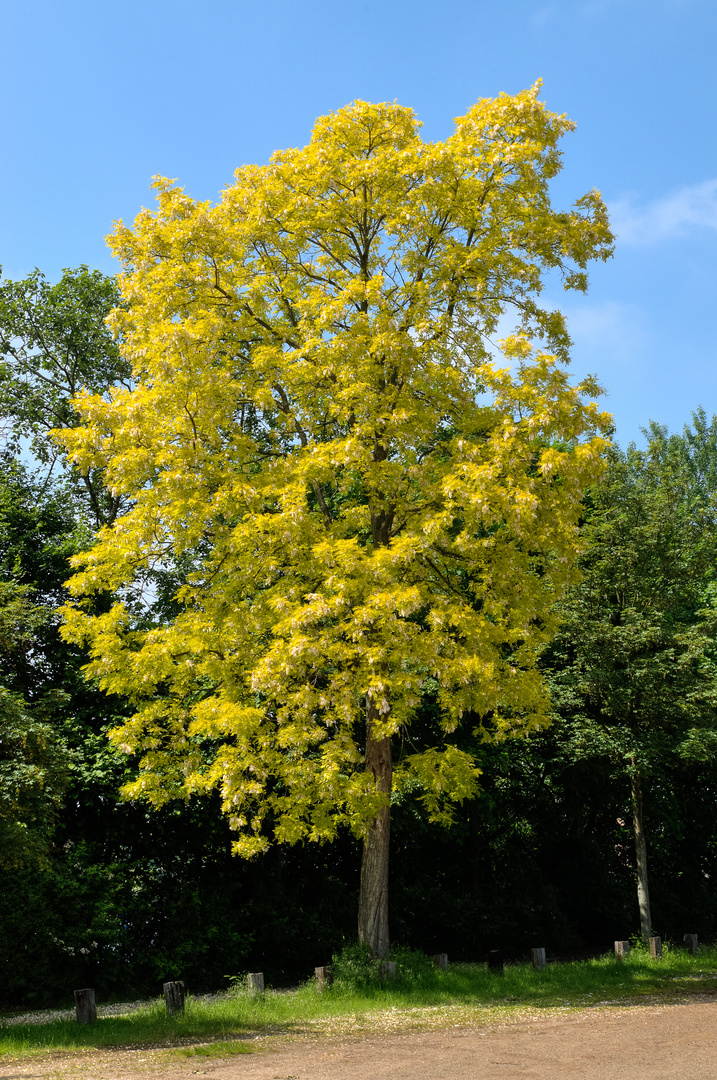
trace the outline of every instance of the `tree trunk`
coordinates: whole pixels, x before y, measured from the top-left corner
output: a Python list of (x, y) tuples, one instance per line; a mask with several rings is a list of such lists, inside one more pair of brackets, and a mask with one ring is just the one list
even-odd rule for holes
[[(373, 956), (386, 960), (389, 955), (388, 888), (390, 826), (390, 806), (388, 801), (370, 824), (364, 841), (361, 872), (358, 924), (359, 941), (369, 944)], [(392, 783), (391, 737), (374, 738), (373, 731), (374, 722), (380, 718), (375, 706), (369, 696), (367, 707), (366, 769), (373, 774), (377, 791), (384, 793), (390, 798)]]
[(652, 933), (650, 903), (648, 885), (647, 856), (647, 849), (643, 823), (643, 805), (642, 782), (640, 774), (636, 772), (631, 776), (631, 790), (637, 875), (637, 891), (640, 916), (640, 930), (643, 941), (647, 943)]

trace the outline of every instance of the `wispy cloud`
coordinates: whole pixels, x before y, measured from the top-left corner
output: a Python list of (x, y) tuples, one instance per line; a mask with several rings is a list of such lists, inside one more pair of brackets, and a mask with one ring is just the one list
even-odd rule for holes
[(696, 185), (686, 186), (659, 198), (641, 204), (635, 199), (627, 198), (608, 203), (611, 223), (619, 242), (632, 245), (645, 245), (683, 234), (691, 229), (704, 229), (717, 230), (717, 178)]
[(586, 0), (579, 9), (582, 14), (587, 16), (600, 15), (610, 9), (625, 9), (635, 11), (641, 7), (648, 8), (653, 11), (668, 13), (693, 6), (704, 2), (704, 0), (652, 0), (648, 6), (643, 0)]
[(574, 343), (572, 353), (575, 360), (594, 370), (604, 370), (606, 366), (632, 364), (643, 354), (649, 343), (651, 335), (642, 310), (635, 305), (610, 300), (597, 303), (584, 300), (561, 305), (567, 317), (568, 329)]
[(533, 12), (530, 18), (532, 23), (539, 27), (545, 26), (557, 10), (557, 4), (553, 2), (545, 5)]

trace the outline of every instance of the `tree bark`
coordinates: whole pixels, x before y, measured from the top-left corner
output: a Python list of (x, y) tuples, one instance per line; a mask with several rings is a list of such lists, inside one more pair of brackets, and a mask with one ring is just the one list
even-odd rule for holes
[(650, 904), (648, 887), (647, 848), (643, 823), (643, 804), (642, 779), (639, 773), (635, 771), (631, 778), (631, 791), (636, 858), (637, 880), (637, 891), (640, 916), (640, 931), (643, 941), (647, 944), (652, 933)]
[(390, 827), (390, 806), (389, 802), (392, 784), (391, 737), (374, 738), (374, 723), (381, 718), (370, 696), (367, 703), (366, 770), (373, 774), (377, 791), (388, 796), (386, 804), (370, 824), (364, 840), (361, 873), (358, 925), (359, 940), (369, 945), (373, 956), (386, 960), (389, 955), (388, 888)]

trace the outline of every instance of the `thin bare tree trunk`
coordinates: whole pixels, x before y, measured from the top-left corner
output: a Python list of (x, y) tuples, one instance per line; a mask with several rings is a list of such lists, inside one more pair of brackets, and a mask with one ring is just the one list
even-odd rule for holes
[[(371, 823), (364, 841), (361, 873), (358, 926), (359, 940), (369, 945), (373, 956), (386, 960), (389, 954), (388, 893), (390, 822), (390, 806), (388, 801)], [(391, 737), (374, 738), (373, 727), (379, 716), (370, 696), (367, 703), (367, 727), (366, 768), (375, 777), (376, 789), (390, 797), (392, 782)]]
[(647, 943), (652, 933), (650, 902), (649, 898), (647, 860), (647, 848), (643, 823), (643, 806), (642, 779), (639, 773), (635, 772), (631, 778), (631, 791), (637, 874), (637, 890), (640, 918), (640, 930), (643, 941)]

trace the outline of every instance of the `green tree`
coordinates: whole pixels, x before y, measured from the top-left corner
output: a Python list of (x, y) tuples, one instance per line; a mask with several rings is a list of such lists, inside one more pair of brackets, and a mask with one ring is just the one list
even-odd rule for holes
[(715, 531), (715, 419), (709, 426), (701, 412), (682, 436), (668, 436), (665, 429), (653, 424), (645, 451), (613, 452), (606, 481), (591, 494), (585, 531), (588, 547), (582, 561), (582, 582), (573, 588), (563, 607), (563, 630), (548, 654), (554, 700), (562, 716), (569, 757), (609, 759), (617, 773), (629, 780), (641, 934), (646, 940), (652, 928), (643, 804), (645, 789), (684, 761), (713, 761), (717, 753), (717, 581), (717, 537)]
[[(127, 381), (129, 369), (105, 320), (121, 301), (115, 279), (83, 266), (64, 270), (61, 279), (52, 285), (38, 269), (22, 281), (0, 280), (0, 417), (4, 422), (6, 452), (16, 456), (22, 447), (30, 452), (36, 463), (45, 469), (46, 478), (63, 471), (66, 459), (48, 433), (54, 428), (74, 425), (80, 419), (70, 400), (83, 388), (102, 394), (110, 386)], [(70, 470), (66, 476), (71, 493), (83, 503), (95, 529), (112, 521), (119, 510), (119, 500), (105, 489), (96, 470)]]
[[(0, 867), (4, 871), (17, 866), (44, 859), (67, 776), (68, 758), (65, 746), (49, 720), (58, 703), (58, 694), (45, 694), (32, 703), (0, 684)], [(11, 582), (0, 582), (0, 679), (4, 676), (18, 654), (32, 652), (34, 635), (48, 620), (50, 611), (33, 603), (28, 595), (29, 589)]]
[[(105, 689), (134, 698), (138, 711), (114, 736), (118, 747), (141, 755), (139, 778), (126, 791), (155, 804), (218, 788), (241, 854), (255, 855), (272, 842), (329, 841), (343, 823), (364, 838), (358, 934), (381, 957), (388, 952), (388, 864), (391, 791), (414, 783), (434, 820), (450, 820), (451, 805), (476, 791), (477, 768), (453, 735), (466, 722), (491, 739), (525, 732), (547, 720), (536, 657), (554, 631), (553, 603), (573, 574), (582, 493), (601, 471), (603, 417), (583, 398), (597, 389), (591, 381), (571, 389), (561, 364), (570, 346), (563, 318), (536, 303), (546, 272), (561, 273), (566, 288), (585, 289), (587, 262), (610, 254), (611, 239), (600, 195), (590, 192), (567, 214), (551, 209), (547, 184), (561, 166), (557, 140), (573, 125), (545, 109), (533, 90), (476, 104), (443, 143), (424, 144), (411, 109), (359, 102), (318, 121), (308, 147), (276, 154), (264, 168), (244, 167), (217, 207), (194, 202), (168, 181), (159, 180), (159, 209), (117, 229), (113, 244), (126, 269), (121, 286), (126, 305), (112, 316), (133, 366), (134, 388), (73, 399), (85, 422), (61, 436), (80, 471), (103, 470), (108, 488), (132, 505), (81, 559), (71, 587), (80, 600), (65, 613), (67, 637), (90, 648), (89, 672)], [(173, 619), (156, 627), (136, 620), (132, 604), (167, 560), (186, 566)], [(407, 753), (406, 734), (427, 693), (438, 703), (434, 741)], [(504, 343), (505, 360), (495, 361), (490, 338), (505, 310), (516, 311), (517, 334)], [(122, 596), (101, 615), (84, 606), (99, 591)], [(541, 336), (555, 355), (531, 352), (530, 335)]]

